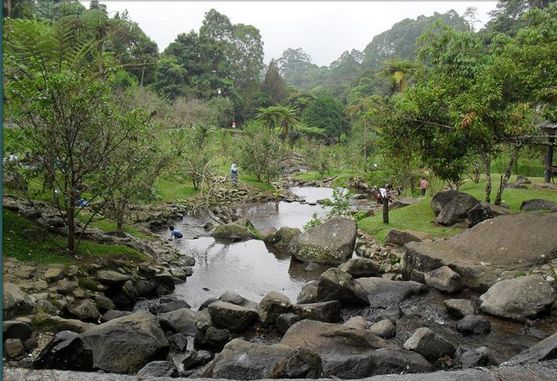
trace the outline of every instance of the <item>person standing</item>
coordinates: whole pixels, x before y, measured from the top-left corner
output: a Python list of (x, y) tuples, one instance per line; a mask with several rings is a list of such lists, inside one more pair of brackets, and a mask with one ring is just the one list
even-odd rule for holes
[(233, 163), (230, 169), (231, 181), (233, 186), (237, 186), (238, 178), (238, 168), (235, 163)]
[(420, 182), (419, 188), (420, 188), (421, 197), (425, 197), (426, 193), (426, 191), (429, 185), (427, 180), (423, 177), (421, 177)]
[(389, 221), (389, 195), (388, 191), (389, 189), (389, 185), (387, 184), (379, 189), (379, 193), (381, 198), (381, 202), (383, 206), (383, 223), (388, 225)]

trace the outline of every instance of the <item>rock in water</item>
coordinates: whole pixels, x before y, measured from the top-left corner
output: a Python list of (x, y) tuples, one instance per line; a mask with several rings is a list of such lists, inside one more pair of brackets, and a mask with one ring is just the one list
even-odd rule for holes
[(197, 316), (197, 312), (192, 311), (188, 308), (182, 308), (180, 309), (160, 314), (159, 318), (161, 326), (165, 331), (168, 330), (178, 333), (182, 333), (189, 336), (194, 336), (198, 333), (195, 325)]
[(380, 308), (386, 308), (401, 302), (408, 297), (415, 294), (418, 294), (427, 290), (427, 287), (417, 282), (411, 281), (394, 281), (376, 277), (372, 277), (368, 278), (360, 278), (356, 280), (368, 294), (368, 299), (371, 307)]
[(321, 359), (316, 353), (304, 348), (293, 348), (283, 344), (265, 345), (253, 343), (240, 339), (234, 339), (224, 347), (223, 351), (217, 355), (203, 375), (205, 377), (221, 378), (243, 380), (282, 378), (318, 378), (321, 374)]
[(517, 278), (500, 281), (491, 287), (487, 292), (480, 296), (481, 304), (480, 309), (485, 312), (494, 315), (515, 320), (524, 321), (530, 317), (534, 317), (547, 308), (554, 302), (557, 296), (556, 292), (545, 280), (541, 275), (530, 275)]
[(353, 279), (351, 275), (337, 268), (331, 268), (321, 274), (318, 284), (317, 291), (317, 301), (326, 301), (337, 300), (346, 305), (365, 305), (369, 304), (366, 291), (362, 286)]
[(491, 325), (488, 319), (482, 316), (474, 315), (469, 315), (458, 321), (456, 326), (458, 331), (464, 335), (484, 335), (489, 333), (491, 329)]
[(148, 362), (165, 358), (169, 348), (169, 344), (160, 326), (157, 318), (148, 312), (142, 311), (127, 316), (115, 319), (90, 329), (81, 335), (84, 347), (93, 353), (93, 367), (107, 372), (134, 374)]
[(444, 302), (448, 313), (455, 318), (459, 319), (465, 316), (469, 315), (473, 315), (477, 312), (474, 304), (471, 300), (465, 299), (449, 299)]
[(556, 359), (557, 357), (557, 333), (556, 333), (534, 345), (526, 350), (511, 358), (511, 359), (504, 363), (504, 365), (516, 365), (536, 362), (540, 361)]
[(316, 281), (311, 281), (304, 285), (297, 297), (297, 303), (302, 304), (311, 303), (313, 303), (317, 302), (317, 293), (318, 287), (317, 289), (318, 282)]
[(308, 319), (321, 321), (334, 323), (339, 321), (340, 317), (340, 313), (342, 306), (339, 301), (330, 301), (326, 302), (316, 303), (302, 304), (298, 304), (293, 306), (294, 313), (300, 316), (304, 319)]
[(286, 333), (287, 330), (295, 323), (301, 320), (301, 317), (293, 313), (286, 313), (278, 316), (276, 322), (276, 328), (279, 333), (282, 334)]
[(289, 246), (289, 252), (297, 259), (304, 262), (326, 263), (338, 265), (346, 261), (352, 254), (355, 244), (357, 231), (355, 222), (351, 219), (342, 217), (337, 217), (329, 220), (324, 223), (312, 228), (301, 234), (293, 238)]
[(298, 228), (282, 227), (280, 229), (266, 237), (264, 240), (265, 242), (274, 246), (280, 250), (287, 250), (288, 246), (293, 238), (301, 233), (301, 232)]
[(251, 326), (254, 322), (258, 320), (258, 315), (256, 310), (247, 308), (233, 304), (220, 301), (209, 304), (208, 310), (212, 321), (216, 326), (223, 327), (235, 332), (242, 332)]
[(429, 328), (424, 327), (417, 329), (414, 333), (404, 344), (404, 348), (408, 350), (412, 350), (419, 353), (430, 361), (435, 361), (441, 357), (447, 355), (452, 357), (456, 349), (453, 344), (449, 342)]
[(230, 223), (216, 226), (211, 232), (211, 236), (218, 239), (223, 239), (233, 241), (237, 241), (247, 239), (252, 239), (256, 236), (245, 226), (235, 223)]

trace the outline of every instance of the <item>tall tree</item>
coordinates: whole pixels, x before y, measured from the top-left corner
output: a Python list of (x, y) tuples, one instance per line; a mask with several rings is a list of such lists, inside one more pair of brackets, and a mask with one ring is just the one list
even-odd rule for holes
[(266, 93), (271, 103), (275, 104), (279, 103), (285, 99), (288, 94), (284, 80), (280, 74), (278, 66), (274, 59), (270, 61), (270, 62), (266, 72), (265, 77), (261, 85), (261, 90)]

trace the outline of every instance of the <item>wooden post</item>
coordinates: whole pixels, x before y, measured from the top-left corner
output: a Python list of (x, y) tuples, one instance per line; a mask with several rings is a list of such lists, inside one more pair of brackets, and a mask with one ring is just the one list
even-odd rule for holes
[(548, 144), (545, 158), (544, 173), (544, 182), (546, 183), (550, 183), (551, 181), (552, 176), (553, 154), (554, 151), (553, 146), (555, 141), (555, 137), (550, 137), (549, 140), (549, 144)]
[(389, 222), (389, 208), (388, 203), (389, 201), (388, 196), (386, 197), (382, 197), (383, 209), (383, 222), (384, 224), (388, 224)]

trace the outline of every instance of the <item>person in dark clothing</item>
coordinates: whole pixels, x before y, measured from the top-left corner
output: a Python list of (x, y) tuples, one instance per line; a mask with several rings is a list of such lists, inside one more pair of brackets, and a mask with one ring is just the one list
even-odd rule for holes
[(170, 237), (169, 240), (175, 239), (179, 239), (183, 238), (183, 234), (177, 229), (173, 228), (175, 227), (171, 225), (172, 226), (169, 226), (170, 233)]

